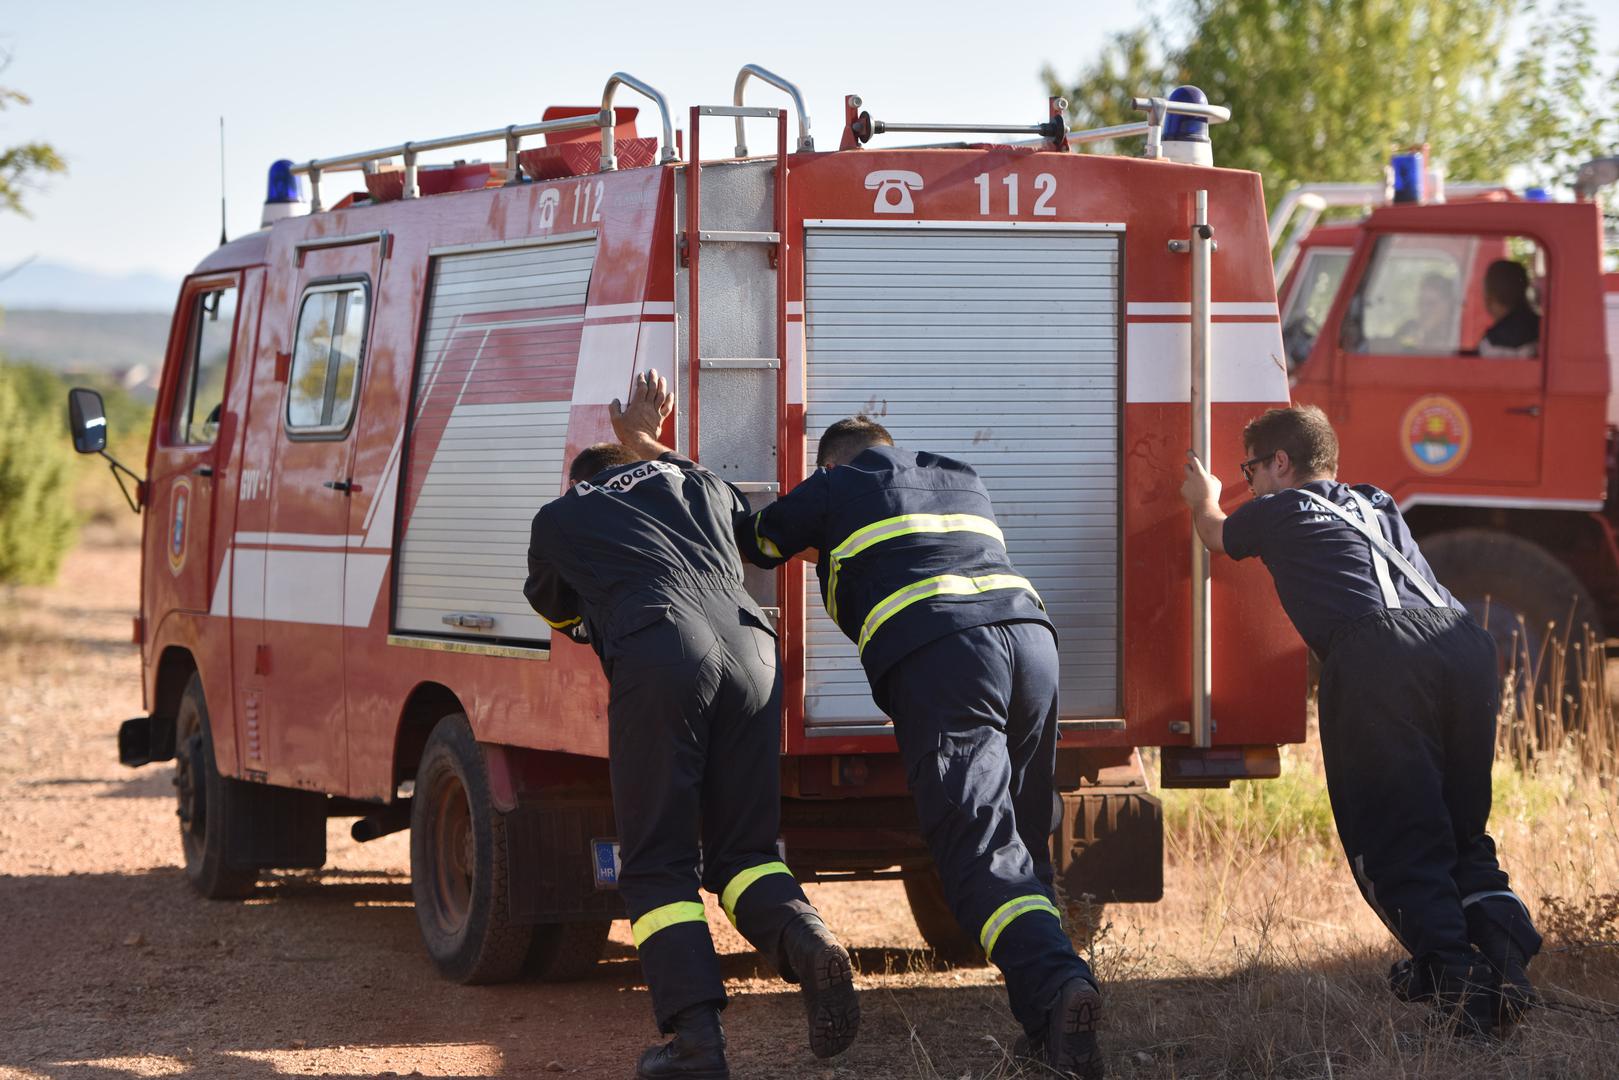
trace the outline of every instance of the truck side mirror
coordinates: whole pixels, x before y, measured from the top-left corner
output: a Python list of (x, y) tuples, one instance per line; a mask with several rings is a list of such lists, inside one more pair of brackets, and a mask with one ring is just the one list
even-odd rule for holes
[(82, 454), (98, 453), (104, 450), (107, 444), (107, 425), (103, 400), (97, 391), (85, 388), (74, 388), (69, 391), (69, 425), (76, 451)]

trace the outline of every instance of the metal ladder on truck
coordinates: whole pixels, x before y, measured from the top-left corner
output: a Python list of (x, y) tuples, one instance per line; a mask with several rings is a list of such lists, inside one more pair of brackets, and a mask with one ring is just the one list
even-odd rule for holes
[[(782, 450), (787, 409), (787, 283), (786, 232), (789, 172), (786, 110), (741, 105), (745, 83), (752, 76), (784, 90), (794, 97), (800, 125), (799, 150), (813, 149), (801, 95), (792, 84), (753, 64), (738, 73), (733, 105), (691, 108), (689, 164), (682, 171), (683, 191), (677, 190), (678, 259), (675, 308), (686, 315), (677, 327), (677, 381), (684, 403), (684, 423), (676, 427), (682, 451), (737, 487), (755, 510), (773, 500), (782, 490)], [(712, 116), (735, 119), (737, 160), (702, 164), (701, 120)], [(775, 158), (746, 159), (745, 118), (776, 120)], [(781, 611), (776, 572), (747, 568), (748, 590), (779, 624)], [(704, 425), (704, 414), (724, 419)]]

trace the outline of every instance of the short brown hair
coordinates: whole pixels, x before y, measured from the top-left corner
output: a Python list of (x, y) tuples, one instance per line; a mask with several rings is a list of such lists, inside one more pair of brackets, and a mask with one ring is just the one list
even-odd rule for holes
[(893, 445), (893, 441), (888, 431), (880, 424), (862, 413), (854, 417), (844, 418), (830, 425), (820, 437), (817, 453), (817, 465), (824, 467), (831, 458), (851, 459), (860, 452), (873, 445)]
[(623, 445), (615, 443), (599, 443), (586, 448), (574, 458), (569, 471), (569, 483), (576, 483), (586, 480), (610, 468), (641, 461), (640, 456)]
[(1511, 260), (1495, 260), (1487, 267), (1483, 281), (1484, 294), (1506, 309), (1511, 310), (1527, 305), (1528, 300), (1529, 278), (1527, 270), (1521, 264)]
[(1273, 408), (1250, 421), (1244, 429), (1242, 439), (1250, 456), (1266, 456), (1284, 450), (1300, 475), (1336, 476), (1339, 456), (1339, 443), (1335, 432), (1323, 411), (1315, 405), (1297, 405), (1284, 408)]

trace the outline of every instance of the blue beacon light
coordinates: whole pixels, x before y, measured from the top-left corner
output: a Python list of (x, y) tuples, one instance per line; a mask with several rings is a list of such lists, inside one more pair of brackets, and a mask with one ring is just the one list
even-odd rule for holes
[(1393, 200), (1394, 204), (1419, 203), (1424, 199), (1425, 168), (1425, 156), (1419, 149), (1407, 152), (1396, 154), (1390, 159), (1393, 175)]
[(293, 163), (285, 158), (274, 162), (269, 169), (266, 198), (261, 217), (261, 227), (267, 227), (280, 220), (294, 216), (298, 204), (304, 201), (299, 177), (292, 171)]
[(1548, 202), (1552, 201), (1551, 194), (1546, 188), (1540, 187), (1532, 187), (1525, 190), (1524, 197), (1527, 201), (1540, 202)]
[[(1212, 147), (1208, 132), (1209, 124), (1207, 118), (1170, 112), (1165, 118), (1161, 138), (1163, 153), (1167, 159), (1184, 163), (1213, 165)], [(1167, 95), (1168, 101), (1201, 104), (1207, 104), (1207, 97), (1199, 87), (1182, 84)]]

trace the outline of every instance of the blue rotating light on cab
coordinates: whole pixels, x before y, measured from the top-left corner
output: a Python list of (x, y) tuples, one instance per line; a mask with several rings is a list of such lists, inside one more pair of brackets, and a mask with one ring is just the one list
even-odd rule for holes
[[(1170, 112), (1165, 118), (1161, 139), (1162, 152), (1166, 159), (1188, 164), (1213, 165), (1212, 146), (1208, 132), (1209, 124), (1207, 118)], [(1167, 95), (1168, 101), (1201, 104), (1207, 104), (1207, 97), (1199, 87), (1182, 84)]]
[(295, 215), (297, 204), (304, 201), (300, 179), (293, 171), (293, 163), (285, 158), (274, 162), (269, 169), (266, 198), (261, 219), (261, 227), (266, 227), (278, 221)]
[(1524, 191), (1524, 199), (1528, 201), (1539, 202), (1553, 202), (1551, 194), (1546, 188), (1540, 187), (1531, 187)]
[(1393, 203), (1398, 204), (1420, 203), (1424, 200), (1426, 163), (1424, 151), (1415, 149), (1393, 155), (1391, 160)]

